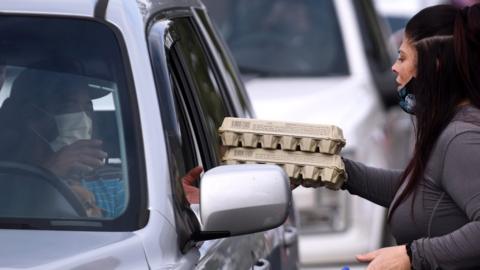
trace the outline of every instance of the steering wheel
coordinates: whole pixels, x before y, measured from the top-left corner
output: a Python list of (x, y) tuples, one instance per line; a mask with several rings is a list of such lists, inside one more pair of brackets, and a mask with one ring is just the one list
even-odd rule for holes
[[(80, 201), (74, 193), (66, 183), (51, 172), (43, 168), (36, 166), (22, 163), (14, 162), (10, 162), (0, 161), (0, 174), (7, 174), (7, 177), (18, 176), (25, 176), (23, 177), (15, 177), (14, 181), (21, 181), (27, 179), (32, 179), (42, 181), (47, 185), (51, 187), (61, 194), (75, 212), (75, 214), (81, 217), (86, 217), (87, 215), (85, 209)], [(4, 187), (0, 186), (3, 190)], [(10, 178), (6, 179), (10, 181)]]

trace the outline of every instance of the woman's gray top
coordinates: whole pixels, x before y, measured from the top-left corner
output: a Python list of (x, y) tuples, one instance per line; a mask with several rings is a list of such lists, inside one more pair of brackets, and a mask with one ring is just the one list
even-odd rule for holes
[[(412, 196), (403, 201), (393, 213), (391, 219), (391, 226), (393, 234), (399, 244), (404, 244), (412, 241), (412, 262), (414, 269), (480, 269), (480, 110), (473, 107), (468, 106), (461, 109), (442, 133), (435, 145), (426, 169), (423, 180), (416, 190), (416, 197), (413, 203), (413, 217), (411, 212)], [(384, 207), (390, 207), (404, 187), (405, 182), (399, 189), (401, 171), (395, 171), (372, 168), (356, 162), (344, 159), (348, 176), (348, 180), (342, 188), (347, 189), (350, 193), (358, 195)]]

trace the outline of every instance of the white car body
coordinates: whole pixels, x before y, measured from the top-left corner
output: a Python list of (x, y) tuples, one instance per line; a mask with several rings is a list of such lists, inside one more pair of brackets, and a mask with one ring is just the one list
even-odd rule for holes
[(389, 15), (394, 16), (399, 16), (410, 17), (423, 8), (427, 6), (438, 4), (442, 2), (446, 2), (447, 1), (427, 0), (405, 0), (401, 1), (395, 0), (375, 0), (376, 6), (381, 14)]

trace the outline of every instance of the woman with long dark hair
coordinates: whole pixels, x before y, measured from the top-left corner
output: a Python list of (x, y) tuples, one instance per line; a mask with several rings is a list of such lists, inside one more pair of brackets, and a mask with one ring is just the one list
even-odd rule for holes
[(399, 50), (399, 56), (392, 68), (399, 86), (400, 105), (406, 112), (416, 115), (416, 141), (412, 158), (404, 171), (391, 171), (371, 168), (359, 163), (344, 159), (348, 180), (342, 188), (389, 209), (388, 220), (398, 246), (384, 248), (357, 257), (358, 261), (370, 263), (368, 269), (480, 269), (480, 4), (462, 9), (447, 5), (432, 6), (421, 11), (407, 23), (404, 39)]

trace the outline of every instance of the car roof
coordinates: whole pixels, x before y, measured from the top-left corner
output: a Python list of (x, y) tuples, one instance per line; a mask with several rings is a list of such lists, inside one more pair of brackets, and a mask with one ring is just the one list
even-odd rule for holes
[(35, 0), (13, 0), (11, 1), (0, 1), (0, 13), (33, 14), (65, 15), (69, 16), (96, 17), (100, 19), (104, 18), (106, 10), (111, 7), (118, 8), (124, 8), (131, 12), (131, 7), (137, 6), (139, 15), (140, 13), (146, 22), (151, 15), (164, 10), (194, 8), (202, 8), (204, 7), (200, 0), (67, 0), (45, 0), (41, 1)]
[[(199, 8), (204, 6), (203, 5), (200, 0), (132, 0), (137, 2), (141, 7), (150, 7), (150, 9), (157, 10), (164, 10), (174, 8), (191, 7), (195, 7)], [(122, 0), (109, 0), (112, 1), (124, 1)], [(106, 1), (104, 0), (98, 0), (101, 1)]]
[[(131, 1), (136, 1), (138, 5), (140, 13), (142, 14), (144, 22), (147, 22), (151, 15), (161, 11), (168, 10), (176, 9), (197, 8), (204, 8), (203, 3), (199, 0), (128, 0)], [(108, 0), (99, 0), (99, 2), (108, 1)], [(124, 1), (122, 0), (109, 0), (111, 1)]]

